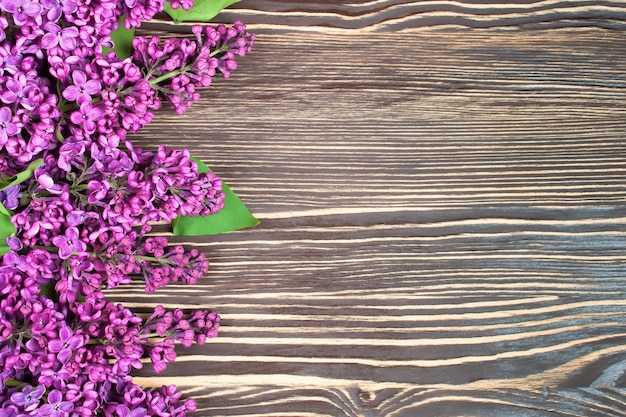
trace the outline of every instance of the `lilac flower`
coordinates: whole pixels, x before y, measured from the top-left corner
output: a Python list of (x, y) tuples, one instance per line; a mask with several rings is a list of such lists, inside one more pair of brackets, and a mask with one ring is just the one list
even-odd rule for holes
[(7, 107), (0, 107), (0, 147), (8, 142), (8, 136), (12, 136), (18, 133), (18, 129), (12, 121), (12, 111)]
[(13, 405), (8, 405), (2, 408), (0, 408), (0, 417), (20, 417), (24, 416), (24, 414), (19, 412), (18, 408)]
[(193, 7), (194, 3), (193, 0), (170, 0), (170, 5), (172, 9), (182, 8), (184, 10), (189, 10), (189, 8)]
[(43, 28), (48, 32), (41, 38), (41, 45), (43, 48), (48, 50), (58, 46), (64, 50), (70, 52), (77, 47), (77, 39), (79, 35), (79, 32), (77, 28), (73, 26), (62, 28), (58, 25), (52, 22), (48, 22)]
[(41, 4), (48, 10), (46, 16), (50, 21), (55, 22), (61, 17), (62, 13), (70, 15), (76, 11), (78, 7), (76, 3), (72, 0), (40, 0)]
[(26, 85), (26, 77), (22, 74), (17, 74), (14, 78), (10, 78), (6, 80), (5, 85), (5, 90), (0, 95), (0, 100), (6, 104), (18, 103), (24, 96), (24, 88)]
[(72, 112), (70, 116), (70, 120), (77, 125), (81, 126), (85, 131), (86, 133), (90, 134), (94, 133), (97, 127), (96, 122), (103, 117), (104, 117), (105, 113), (100, 107), (92, 105), (90, 102), (86, 101), (81, 104), (79, 110)]
[(63, 90), (62, 95), (66, 100), (73, 101), (79, 101), (79, 99), (91, 102), (91, 97), (101, 92), (102, 87), (101, 83), (95, 79), (90, 79), (88, 80), (86, 75), (83, 71), (77, 70), (72, 73), (72, 78), (73, 84)]
[(5, 16), (0, 16), (0, 42), (4, 41), (6, 38), (5, 28), (6, 29), (7, 29), (9, 25), (7, 20)]
[(60, 362), (65, 363), (71, 358), (73, 351), (84, 345), (83, 337), (73, 334), (72, 328), (65, 326), (59, 330), (59, 339), (54, 339), (49, 341), (49, 348), (51, 352), (57, 353), (57, 357)]
[(8, 210), (15, 210), (19, 205), (20, 189), (20, 185), (14, 185), (4, 190), (0, 191), (0, 200), (3, 204)]
[[(184, 401), (174, 385), (150, 392), (132, 383), (131, 370), (142, 368), (142, 359), (150, 358), (157, 373), (176, 357), (176, 342), (186, 347), (217, 335), (220, 317), (214, 312), (195, 312), (189, 315), (160, 308), (146, 323), (123, 305), (108, 302), (99, 289), (127, 283), (136, 275), (144, 275), (146, 292), (172, 282), (195, 283), (209, 267), (204, 253), (169, 245), (166, 237), (146, 237), (153, 221), (170, 221), (180, 215), (206, 215), (222, 209), (224, 196), (220, 179), (212, 174), (200, 174), (187, 152), (160, 148), (152, 154), (133, 147), (128, 137), (152, 121), (154, 113), (166, 99), (179, 114), (200, 98), (198, 87), (207, 87), (218, 70), (226, 77), (236, 66), (235, 58), (250, 50), (253, 38), (238, 21), (232, 28), (193, 29), (196, 39), (147, 39), (136, 41), (133, 56), (122, 61), (113, 54), (102, 56), (102, 46), (110, 46), (110, 35), (121, 15), (126, 15), (126, 27), (135, 27), (163, 9), (164, 0), (0, 0), (0, 173), (10, 177), (23, 170), (36, 158), (43, 158), (45, 163), (23, 182), (0, 191), (0, 201), (15, 213), (11, 219), (17, 230), (6, 242), (12, 250), (0, 259), (0, 381), (12, 380), (23, 383), (19, 388), (0, 384), (0, 417), (38, 416), (43, 417), (85, 416), (136, 417), (159, 415), (183, 417), (196, 409), (193, 400)], [(191, 7), (192, 0), (172, 0), (172, 7)], [(149, 335), (161, 334), (164, 339), (156, 343)]]
[(46, 390), (43, 385), (39, 385), (35, 388), (29, 385), (28, 385), (20, 392), (19, 390), (11, 395), (11, 401), (16, 405), (20, 407), (25, 411), (31, 411), (35, 409), (39, 404), (42, 397)]
[(11, 14), (16, 25), (21, 26), (25, 24), (30, 19), (40, 15), (42, 11), (42, 7), (38, 2), (30, 0), (3, 0), (0, 4), (1, 9)]
[(85, 142), (71, 142), (67, 139), (66, 142), (60, 147), (57, 162), (58, 168), (66, 172), (70, 172), (73, 165), (80, 165), (83, 161), (83, 157), (85, 150)]
[(38, 415), (44, 417), (67, 417), (74, 407), (72, 403), (68, 401), (64, 401), (63, 394), (59, 391), (55, 389), (49, 392), (47, 399), (48, 403), (41, 406), (38, 412)]
[(93, 271), (93, 264), (90, 258), (87, 254), (81, 254), (79, 255), (70, 257), (68, 260), (71, 267), (71, 272), (74, 279), (80, 279), (84, 276), (89, 272)]
[(36, 181), (41, 185), (35, 191), (40, 191), (45, 190), (53, 194), (60, 194), (63, 192), (63, 188), (61, 184), (55, 184), (54, 179), (45, 171), (40, 169), (36, 171), (35, 177)]
[(61, 259), (67, 259), (71, 256), (73, 252), (81, 253), (87, 251), (87, 246), (80, 238), (78, 229), (75, 227), (68, 227), (66, 230), (64, 235), (60, 235), (56, 236), (52, 239), (52, 243), (59, 248), (58, 254)]
[(65, 80), (69, 75), (71, 71), (71, 66), (76, 64), (80, 62), (81, 58), (75, 55), (71, 55), (66, 57), (63, 57), (56, 55), (48, 57), (48, 61), (50, 65), (50, 73), (56, 78), (60, 80)]
[(147, 412), (146, 408), (141, 407), (135, 408), (131, 411), (128, 407), (122, 404), (119, 404), (116, 408), (116, 413), (118, 417), (145, 417)]

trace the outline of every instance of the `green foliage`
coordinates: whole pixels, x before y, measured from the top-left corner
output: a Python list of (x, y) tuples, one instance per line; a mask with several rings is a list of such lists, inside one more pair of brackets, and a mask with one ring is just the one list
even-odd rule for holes
[(16, 232), (16, 228), (11, 221), (11, 212), (4, 207), (4, 205), (0, 202), (0, 255), (4, 255), (10, 251), (10, 248), (6, 244), (6, 238), (15, 234)]
[[(229, 187), (224, 182), (222, 184), (225, 195), (225, 207), (218, 213), (204, 217), (200, 216), (188, 217), (190, 216), (180, 216), (172, 222), (173, 232), (175, 235), (184, 236), (213, 235), (255, 226), (259, 224), (259, 220), (254, 217), (243, 203)], [(196, 158), (191, 158), (197, 163), (199, 173), (209, 172), (210, 170), (204, 163)]]
[(41, 166), (43, 162), (43, 158), (39, 158), (29, 164), (27, 168), (23, 171), (15, 175), (7, 178), (4, 174), (0, 174), (0, 191), (21, 183), (25, 181), (33, 176), (35, 170)]
[(124, 27), (125, 16), (123, 14), (118, 23), (118, 28), (111, 33), (111, 37), (114, 44), (113, 48), (109, 48), (107, 47), (103, 48), (103, 55), (106, 55), (109, 51), (113, 50), (118, 58), (122, 60), (130, 56), (132, 52), (132, 42), (135, 32), (135, 28), (128, 30)]
[(172, 9), (168, 1), (165, 4), (165, 12), (172, 18), (175, 23), (179, 23), (185, 21), (206, 22), (213, 18), (223, 9), (241, 0), (195, 0), (195, 5), (187, 11), (183, 10), (182, 8)]

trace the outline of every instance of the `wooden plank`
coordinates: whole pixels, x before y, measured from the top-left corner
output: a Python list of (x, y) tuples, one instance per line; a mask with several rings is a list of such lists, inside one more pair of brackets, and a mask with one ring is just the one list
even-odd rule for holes
[(426, 28), (500, 28), (545, 29), (575, 27), (596, 27), (621, 30), (626, 29), (626, 1), (553, 0), (533, 1), (494, 1), (484, 2), (473, 0), (450, 1), (364, 0), (324, 0), (312, 2), (304, 0), (245, 0), (231, 6), (218, 17), (225, 22), (241, 18), (257, 32), (298, 31), (317, 33), (356, 31), (375, 32), (420, 31)]
[[(215, 237), (177, 239), (207, 251), (213, 266), (208, 276), (194, 288), (174, 287), (144, 296), (139, 283), (114, 295), (137, 309), (155, 305), (215, 307), (224, 317), (219, 339), (180, 352), (179, 360), (159, 376), (144, 369), (138, 380), (149, 386), (175, 382), (198, 401), (200, 416), (626, 416), (625, 363), (626, 189), (626, 40), (621, 32), (588, 28), (521, 32), (494, 30), (432, 30), (409, 35), (398, 33), (264, 33), (231, 80), (217, 82), (183, 118), (162, 111), (142, 133), (138, 142), (146, 147), (159, 143), (188, 148), (220, 173), (262, 221), (258, 228)], [(256, 6), (279, 8), (292, 3), (255, 2)]]

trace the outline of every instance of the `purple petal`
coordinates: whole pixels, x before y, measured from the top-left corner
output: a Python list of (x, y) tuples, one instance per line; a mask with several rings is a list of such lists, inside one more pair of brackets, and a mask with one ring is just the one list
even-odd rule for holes
[(50, 49), (54, 47), (58, 44), (58, 38), (56, 34), (50, 33), (46, 33), (41, 39), (41, 45), (43, 49)]
[(105, 115), (105, 111), (99, 107), (94, 107), (88, 111), (89, 119), (93, 121), (97, 120), (101, 118)]
[[(61, 37), (59, 42), (62, 49), (69, 52), (75, 49), (77, 45), (77, 42), (75, 38), (69, 37)], [(42, 40), (43, 42), (43, 37)]]
[(77, 86), (81, 86), (86, 82), (87, 78), (84, 72), (80, 71), (77, 71), (73, 72), (72, 77), (73, 83)]
[(82, 87), (84, 91), (91, 95), (94, 95), (100, 92), (102, 88), (101, 83), (97, 80), (89, 80), (89, 81), (85, 83)]
[(64, 343), (57, 339), (56, 339), (49, 341), (48, 346), (48, 348), (53, 352), (58, 352), (62, 350), (64, 346)]
[(77, 349), (82, 346), (83, 346), (83, 338), (79, 336), (75, 335), (74, 335), (66, 342), (69, 348), (73, 350)]
[(38, 416), (42, 416), (46, 417), (52, 415), (55, 411), (53, 407), (49, 404), (44, 404), (37, 410), (38, 414)]
[(24, 393), (17, 391), (19, 392), (14, 392), (10, 397), (12, 402), (16, 405), (20, 406), (24, 405), (26, 399), (26, 395)]
[(40, 4), (36, 2), (26, 2), (25, 6), (22, 8), (24, 13), (32, 17), (41, 14), (42, 8)]
[(43, 394), (45, 393), (46, 389), (44, 385), (39, 385), (32, 391), (31, 396), (33, 398), (38, 399), (42, 398)]
[(69, 37), (77, 37), (79, 36), (79, 32), (78, 28), (74, 26), (70, 26), (63, 29), (63, 35)]
[(14, 103), (18, 98), (18, 97), (14, 92), (10, 91), (4, 91), (0, 96), (0, 101), (1, 99), (4, 103), (9, 104)]
[(69, 245), (65, 245), (60, 247), (59, 248), (58, 254), (61, 259), (68, 259), (72, 254), (72, 249)]
[(70, 14), (76, 11), (77, 9), (77, 3), (71, 0), (65, 0), (63, 4), (63, 11), (68, 14)]
[(48, 32), (55, 34), (61, 31), (61, 27), (57, 24), (53, 22), (49, 22), (44, 25), (44, 29)]
[(68, 348), (63, 348), (57, 355), (58, 360), (62, 363), (65, 363), (71, 358), (72, 354), (72, 350)]
[(72, 112), (70, 116), (70, 120), (75, 124), (77, 125), (81, 125), (83, 122), (83, 114), (79, 111), (74, 111), (76, 112)]
[(78, 227), (69, 227), (66, 231), (65, 235), (70, 239), (75, 240), (77, 240), (79, 237)]
[(61, 16), (63, 10), (59, 7), (51, 7), (53, 8), (49, 8), (47, 14), (47, 18), (51, 21), (55, 22), (58, 21)]
[(85, 120), (82, 125), (83, 129), (88, 133), (94, 133), (96, 129), (96, 125), (93, 121), (89, 120)]
[(67, 401), (63, 401), (59, 406), (59, 410), (60, 410), (63, 412), (68, 413), (73, 410), (74, 406), (71, 402)]
[(6, 243), (12, 250), (17, 251), (21, 250), (23, 247), (21, 240), (19, 238), (12, 236), (14, 237), (9, 237), (6, 239)]
[(86, 245), (83, 241), (79, 240), (76, 240), (72, 242), (74, 251), (79, 252), (84, 252), (87, 250), (87, 246)]
[(65, 326), (61, 328), (59, 332), (59, 338), (60, 340), (65, 342), (73, 336), (73, 332), (71, 328), (67, 326)]
[(66, 215), (66, 220), (69, 226), (75, 226), (79, 225), (83, 223), (85, 218), (85, 212), (81, 210), (73, 210)]
[(120, 404), (116, 407), (116, 412), (119, 417), (129, 417), (130, 415), (130, 409), (124, 405)]
[(52, 238), (52, 242), (55, 246), (59, 247), (65, 245), (66, 245), (67, 241), (65, 236), (55, 236)]
[(75, 101), (79, 95), (79, 88), (73, 85), (70, 85), (72, 86), (68, 86), (64, 91), (63, 89), (62, 95), (66, 100), (71, 101)]
[(42, 174), (37, 177), (37, 180), (43, 188), (43, 189), (47, 189), (51, 188), (54, 184), (53, 178), (46, 174)]
[(12, 136), (18, 133), (19, 130), (15, 124), (10, 122), (7, 122), (5, 126), (5, 130), (8, 135)]
[(12, 113), (10, 109), (6, 107), (2, 107), (1, 109), (0, 107), (0, 123), (5, 123), (11, 120), (12, 116)]
[(17, 2), (11, 1), (3, 1), (2, 4), (4, 10), (12, 14), (15, 14), (17, 11), (19, 7), (19, 5)]
[(63, 398), (61, 392), (57, 390), (52, 390), (48, 395), (48, 402), (51, 404), (57, 404), (62, 401)]

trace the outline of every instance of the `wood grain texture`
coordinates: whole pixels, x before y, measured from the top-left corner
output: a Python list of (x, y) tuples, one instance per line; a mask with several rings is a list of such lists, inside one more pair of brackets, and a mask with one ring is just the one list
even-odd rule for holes
[(294, 30), (321, 33), (355, 31), (377, 32), (382, 31), (399, 31), (408, 32), (436, 27), (492, 28), (496, 27), (507, 28), (541, 29), (572, 27), (598, 27), (623, 30), (626, 26), (626, 1), (554, 0), (533, 1), (529, 0), (520, 1), (430, 0), (419, 1), (401, 0), (325, 0), (312, 2), (303, 0), (244, 0), (231, 6), (218, 17), (226, 22), (241, 18), (257, 32)]
[[(218, 80), (183, 118), (162, 111), (140, 136), (141, 145), (187, 146), (225, 179), (262, 221), (258, 228), (207, 238), (176, 238), (207, 251), (212, 263), (209, 275), (195, 287), (172, 287), (148, 296), (139, 283), (114, 295), (138, 310), (155, 305), (216, 308), (223, 316), (220, 338), (179, 352), (179, 360), (158, 376), (144, 369), (138, 380), (149, 386), (175, 382), (198, 401), (198, 416), (626, 416), (626, 233), (626, 39), (621, 32), (594, 28), (524, 31), (460, 29), (422, 31), (418, 33), (311, 33), (307, 28), (287, 34), (278, 32), (260, 34), (254, 53), (243, 58), (231, 81)], [(414, 2), (313, 3), (242, 1), (239, 9), (279, 12), (295, 4), (311, 15), (370, 7), (385, 22), (387, 10), (422, 4)], [(532, 13), (546, 5), (617, 8), (623, 3), (520, 3)], [(432, 6), (485, 7), (480, 4), (433, 2)]]

